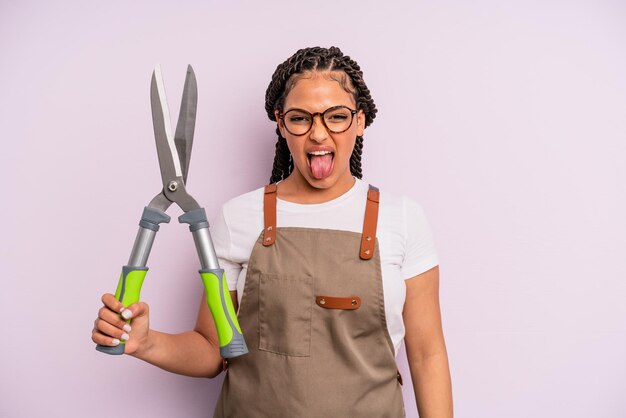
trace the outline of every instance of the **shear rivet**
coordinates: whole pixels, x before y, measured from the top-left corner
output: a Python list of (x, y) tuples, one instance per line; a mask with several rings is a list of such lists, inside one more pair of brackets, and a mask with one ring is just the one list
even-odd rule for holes
[(370, 250), (368, 250), (370, 249), (366, 250), (363, 252), (367, 255), (371, 254), (370, 253)]
[(168, 190), (170, 190), (172, 192), (176, 191), (178, 186), (178, 183), (175, 181), (170, 181), (170, 183), (168, 185)]
[(357, 301), (354, 299), (351, 301), (352, 305), (357, 305)]
[(267, 229), (267, 231), (271, 231), (273, 229), (272, 226), (268, 226)]
[(371, 239), (371, 236), (367, 236), (366, 239), (367, 241), (371, 241), (372, 237)]
[(266, 243), (267, 242), (271, 241), (271, 237), (266, 237), (268, 238), (265, 238)]
[(320, 299), (319, 303), (322, 305), (324, 305), (326, 303), (325, 299)]

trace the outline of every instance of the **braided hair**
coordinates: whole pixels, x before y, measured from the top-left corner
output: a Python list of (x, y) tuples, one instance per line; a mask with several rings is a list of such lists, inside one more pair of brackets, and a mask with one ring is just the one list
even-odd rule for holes
[[(277, 67), (265, 94), (265, 109), (270, 120), (276, 121), (275, 110), (281, 111), (287, 96), (299, 78), (305, 74), (317, 71), (342, 71), (347, 77), (334, 78), (349, 93), (353, 95), (357, 110), (362, 110), (365, 115), (365, 127), (369, 126), (376, 116), (377, 110), (368, 88), (363, 79), (363, 74), (358, 64), (348, 56), (344, 55), (340, 49), (336, 47), (325, 48), (317, 47), (299, 49), (295, 54)], [(275, 183), (288, 177), (295, 167), (285, 139), (277, 126), (276, 132), (278, 136), (275, 148), (276, 149), (270, 183)], [(361, 157), (363, 145), (363, 136), (357, 136), (350, 162), (351, 174), (360, 179), (362, 178), (361, 164)]]

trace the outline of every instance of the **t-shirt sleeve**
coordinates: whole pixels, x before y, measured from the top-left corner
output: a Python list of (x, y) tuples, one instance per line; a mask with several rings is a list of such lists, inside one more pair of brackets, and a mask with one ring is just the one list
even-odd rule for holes
[(211, 236), (220, 266), (225, 272), (229, 289), (232, 291), (236, 290), (237, 281), (242, 268), (241, 264), (236, 262), (231, 259), (231, 252), (232, 242), (229, 227), (222, 208), (214, 221), (211, 225), (210, 230)]
[(438, 265), (439, 263), (435, 246), (430, 226), (422, 208), (419, 204), (405, 196), (404, 201), (405, 237), (405, 251), (402, 268), (402, 277), (406, 280), (416, 276)]

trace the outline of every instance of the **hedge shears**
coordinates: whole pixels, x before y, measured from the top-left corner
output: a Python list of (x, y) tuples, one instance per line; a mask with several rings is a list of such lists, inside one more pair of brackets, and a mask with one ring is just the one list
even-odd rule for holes
[[(192, 234), (201, 265), (200, 275), (204, 285), (207, 302), (217, 328), (221, 356), (225, 358), (233, 358), (248, 352), (236, 315), (228, 289), (224, 270), (220, 268), (209, 231), (209, 225), (205, 211), (187, 191), (185, 186), (188, 172), (195, 126), (197, 103), (197, 85), (192, 66), (188, 65), (180, 111), (175, 134), (173, 135), (160, 67), (157, 65), (152, 75), (151, 88), (151, 103), (153, 123), (163, 188), (144, 209), (128, 263), (122, 269), (115, 295), (125, 307), (139, 301), (141, 288), (148, 269), (146, 265), (155, 237), (161, 223), (168, 223), (171, 219), (165, 212), (172, 203), (176, 203), (185, 213), (178, 218), (180, 223), (188, 224)], [(109, 354), (123, 354), (125, 347), (123, 340), (118, 346), (112, 347), (97, 345), (96, 350)]]

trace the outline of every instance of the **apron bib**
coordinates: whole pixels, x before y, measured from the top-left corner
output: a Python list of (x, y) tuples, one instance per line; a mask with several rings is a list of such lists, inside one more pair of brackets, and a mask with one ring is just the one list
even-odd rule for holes
[(265, 228), (252, 250), (238, 317), (249, 350), (248, 354), (230, 360), (214, 418), (327, 418), (331, 417), (350, 418), (399, 418), (405, 416), (399, 373), (396, 366), (394, 349), (386, 324), (379, 249), (375, 234), (378, 210), (378, 190), (370, 186), (366, 208), (363, 234), (346, 231), (290, 227), (276, 228), (276, 184), (265, 188), (264, 209)]

